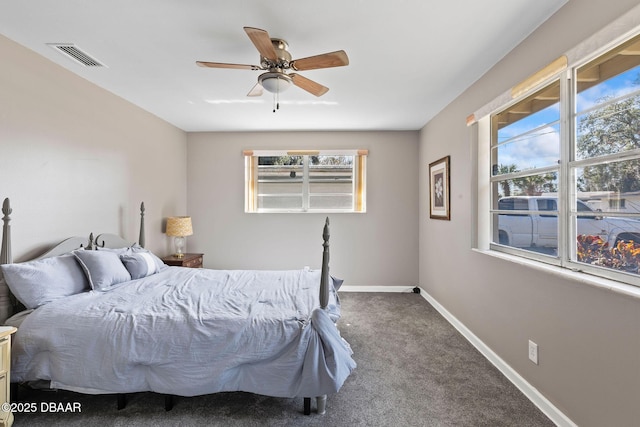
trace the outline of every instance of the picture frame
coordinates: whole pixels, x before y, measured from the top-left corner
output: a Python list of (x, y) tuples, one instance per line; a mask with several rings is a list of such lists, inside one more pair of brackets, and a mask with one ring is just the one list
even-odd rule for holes
[(429, 164), (429, 202), (430, 218), (435, 219), (450, 220), (450, 156), (446, 156)]

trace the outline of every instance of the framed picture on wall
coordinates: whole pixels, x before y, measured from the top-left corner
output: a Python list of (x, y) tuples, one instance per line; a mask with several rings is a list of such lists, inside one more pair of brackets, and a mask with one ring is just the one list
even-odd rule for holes
[(437, 219), (450, 220), (450, 155), (429, 164), (429, 196), (430, 218)]

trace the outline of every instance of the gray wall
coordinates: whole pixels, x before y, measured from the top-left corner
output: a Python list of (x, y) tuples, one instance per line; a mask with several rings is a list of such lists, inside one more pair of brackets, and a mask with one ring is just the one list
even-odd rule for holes
[[(556, 406), (580, 426), (636, 426), (640, 417), (640, 393), (640, 298), (623, 295), (476, 252), (472, 251), (474, 196), (477, 185), (473, 155), (476, 128), (466, 126), (466, 117), (514, 85), (578, 44), (637, 4), (637, 0), (583, 0), (569, 2), (505, 58), (424, 127), (420, 136), (420, 171), (421, 195), (427, 194), (427, 164), (445, 155), (451, 155), (452, 221), (428, 220), (428, 205), (425, 197), (420, 198), (420, 283), (423, 288)], [(540, 364), (536, 366), (527, 360), (527, 343), (530, 338), (539, 345)]]
[[(227, 134), (183, 132), (0, 36), (0, 197), (12, 197), (14, 212), (12, 226), (14, 253), (18, 261), (65, 237), (97, 231), (113, 231), (137, 240), (137, 211), (140, 200), (146, 201), (148, 246), (160, 254), (171, 251), (161, 223), (169, 215), (191, 214), (196, 234), (188, 239), (188, 249), (206, 252), (205, 265), (217, 268), (294, 268), (320, 265), (322, 214), (243, 214), (243, 148), (369, 148), (368, 213), (332, 215), (332, 272), (347, 279), (346, 285), (414, 286), (417, 282), (559, 408), (581, 426), (634, 425), (639, 418), (640, 372), (637, 359), (640, 352), (640, 300), (603, 290), (472, 251), (474, 182), (472, 153), (473, 129), (465, 127), (465, 117), (638, 3), (634, 0), (574, 0), (570, 2), (419, 132), (374, 132)], [(452, 155), (452, 221), (428, 219), (427, 164), (445, 155)], [(527, 339), (540, 344), (540, 366), (527, 361)]]
[(369, 149), (367, 164), (367, 213), (331, 214), (331, 273), (346, 280), (344, 286), (416, 286), (418, 278), (418, 185), (417, 178), (418, 132), (272, 132), (268, 133), (190, 133), (188, 137), (188, 213), (193, 217), (194, 235), (188, 239), (188, 249), (204, 252), (206, 267), (225, 269), (294, 269), (306, 266), (317, 267), (321, 265), (323, 214), (295, 213), (252, 214), (244, 213), (244, 159), (242, 153), (244, 149), (326, 149), (330, 148)]
[(0, 198), (10, 197), (14, 211), (12, 225), (14, 260), (20, 261), (36, 255), (46, 247), (70, 236), (107, 232), (120, 234), (133, 241), (138, 240), (139, 204), (144, 201), (147, 208), (146, 215), (147, 247), (161, 254), (167, 253), (167, 239), (162, 232), (162, 221), (164, 217), (186, 211), (186, 133), (79, 77), (0, 35), (0, 186)]

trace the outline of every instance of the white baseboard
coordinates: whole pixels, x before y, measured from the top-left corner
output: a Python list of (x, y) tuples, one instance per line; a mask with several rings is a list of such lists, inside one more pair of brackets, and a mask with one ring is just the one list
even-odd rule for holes
[(578, 427), (567, 416), (556, 407), (534, 387), (512, 368), (476, 336), (461, 322), (441, 305), (425, 291), (421, 288), (421, 295), (479, 351), (533, 403), (558, 426), (565, 427)]
[[(461, 322), (449, 312), (423, 289), (420, 288), (420, 295), (424, 298), (482, 354), (488, 360), (528, 398), (535, 405), (557, 425), (561, 427), (578, 427), (569, 418), (556, 407), (534, 387), (529, 383), (474, 334)], [(379, 292), (402, 293), (412, 293), (414, 288), (403, 286), (344, 286), (340, 288), (340, 292)]]
[(375, 292), (398, 293), (411, 293), (414, 287), (400, 286), (340, 286), (340, 292)]

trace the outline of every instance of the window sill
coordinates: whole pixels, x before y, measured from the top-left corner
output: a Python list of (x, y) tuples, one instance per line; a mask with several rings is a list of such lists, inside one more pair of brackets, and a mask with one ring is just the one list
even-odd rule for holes
[(297, 210), (275, 209), (259, 209), (261, 210), (249, 211), (245, 211), (245, 213), (254, 214), (359, 214), (366, 213), (366, 211), (360, 211), (338, 210), (330, 210), (326, 209), (322, 210), (321, 209), (315, 210), (310, 209), (308, 210)]
[(564, 268), (496, 251), (488, 250), (482, 250), (473, 248), (472, 251), (519, 264), (526, 267), (552, 274), (560, 278), (577, 282), (616, 293), (640, 299), (640, 288), (635, 286), (600, 277), (589, 274), (584, 272), (574, 271)]

